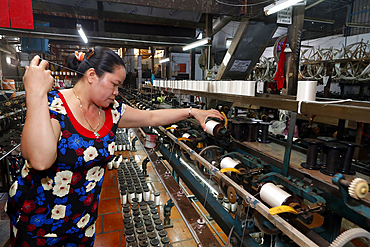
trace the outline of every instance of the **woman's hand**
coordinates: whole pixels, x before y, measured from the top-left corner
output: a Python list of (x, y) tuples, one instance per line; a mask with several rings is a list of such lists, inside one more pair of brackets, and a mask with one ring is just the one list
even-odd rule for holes
[(210, 117), (219, 118), (217, 119), (223, 120), (224, 118), (220, 112), (214, 109), (209, 110), (205, 110), (195, 109), (193, 107), (191, 115), (195, 118), (197, 119), (197, 120), (201, 125), (204, 131), (206, 131), (206, 119)]
[(47, 69), (49, 65), (46, 60), (42, 60), (39, 64), (40, 58), (39, 56), (35, 56), (30, 63), (30, 67), (26, 66), (26, 71), (23, 80), (27, 96), (36, 94), (40, 96), (45, 95), (49, 92), (52, 87), (54, 83), (54, 79), (51, 75), (51, 71)]

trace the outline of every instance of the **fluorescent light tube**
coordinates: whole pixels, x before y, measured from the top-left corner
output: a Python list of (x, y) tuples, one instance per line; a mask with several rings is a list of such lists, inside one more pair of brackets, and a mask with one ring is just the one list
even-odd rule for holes
[(170, 60), (170, 58), (165, 58), (158, 61), (161, 63), (169, 62)]
[(76, 27), (78, 32), (85, 43), (88, 43), (88, 40), (82, 28), (81, 24), (76, 24)]
[(211, 39), (212, 38), (208, 37), (203, 39), (202, 39), (194, 42), (188, 45), (182, 47), (183, 52), (184, 51), (192, 49), (209, 43)]
[(279, 1), (278, 1), (265, 7), (264, 10), (264, 11), (266, 15), (270, 15), (284, 9), (300, 2), (304, 0), (281, 0)]

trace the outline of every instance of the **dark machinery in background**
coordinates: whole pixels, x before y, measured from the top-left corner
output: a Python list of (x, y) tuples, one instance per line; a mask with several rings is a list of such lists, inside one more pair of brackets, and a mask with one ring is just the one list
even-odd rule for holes
[(24, 164), (24, 159), (17, 155), (18, 152), (19, 154), (20, 138), (21, 131), (25, 120), (26, 110), (25, 104), (26, 98), (21, 96), (14, 99), (1, 101), (0, 104), (0, 192), (8, 192), (13, 179), (19, 175)]
[[(288, 142), (278, 135), (271, 135), (268, 130), (272, 120), (278, 118), (278, 113), (273, 109), (263, 108), (259, 110), (232, 108), (230, 103), (212, 100), (212, 107), (219, 110), (229, 117), (222, 122), (215, 119), (208, 119), (206, 123), (207, 130), (205, 133), (197, 122), (191, 118), (179, 122), (170, 126), (153, 127), (145, 131), (158, 135), (158, 142), (155, 150), (159, 151), (172, 167), (175, 175), (181, 178), (220, 226), (226, 234), (230, 234), (229, 239), (231, 246), (273, 246), (343, 246), (355, 238), (354, 246), (366, 246), (366, 240), (361, 242), (356, 238), (363, 237), (370, 241), (370, 213), (369, 186), (365, 175), (353, 176), (356, 167), (352, 163), (354, 149), (359, 146), (355, 143), (324, 136), (315, 138), (298, 139), (292, 148), (306, 156), (306, 160), (296, 169), (289, 168), (289, 160), (282, 163), (258, 153), (245, 144), (252, 142), (261, 145), (272, 142), (287, 144), (294, 131), (294, 126), (288, 129)], [(204, 108), (204, 104), (184, 102), (178, 101), (172, 92), (140, 92), (133, 90), (121, 91), (121, 99), (131, 106), (146, 110), (151, 110), (166, 107), (186, 107), (190, 106)], [(163, 104), (158, 104), (157, 97), (162, 97), (166, 96)], [(340, 227), (346, 225), (355, 226), (344, 229)], [(316, 171), (317, 177), (308, 174)], [(183, 167), (191, 167), (194, 173)], [(350, 229), (341, 234), (342, 230)], [(312, 137), (311, 133), (306, 137)]]

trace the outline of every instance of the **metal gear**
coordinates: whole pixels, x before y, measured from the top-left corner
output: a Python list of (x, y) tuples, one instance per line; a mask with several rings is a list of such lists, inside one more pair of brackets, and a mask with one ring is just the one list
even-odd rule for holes
[(352, 240), (359, 238), (366, 238), (369, 242), (370, 240), (370, 233), (367, 231), (361, 228), (353, 228), (346, 231), (341, 234), (331, 243), (329, 247), (342, 247), (344, 246)]
[(365, 179), (359, 178), (355, 178), (350, 184), (348, 188), (348, 192), (351, 197), (355, 199), (359, 200), (365, 197), (368, 191), (369, 191), (369, 186)]

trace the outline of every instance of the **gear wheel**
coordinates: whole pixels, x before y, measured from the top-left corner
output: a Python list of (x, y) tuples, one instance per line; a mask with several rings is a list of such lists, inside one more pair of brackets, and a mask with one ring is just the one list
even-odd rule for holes
[(354, 228), (346, 231), (341, 234), (333, 241), (329, 247), (342, 247), (344, 246), (352, 240), (354, 239), (361, 238), (366, 238), (369, 242), (370, 240), (370, 233), (367, 231), (361, 228)]
[(348, 188), (348, 192), (351, 197), (358, 200), (364, 198), (369, 190), (369, 186), (365, 179), (359, 178), (355, 178), (350, 184)]

